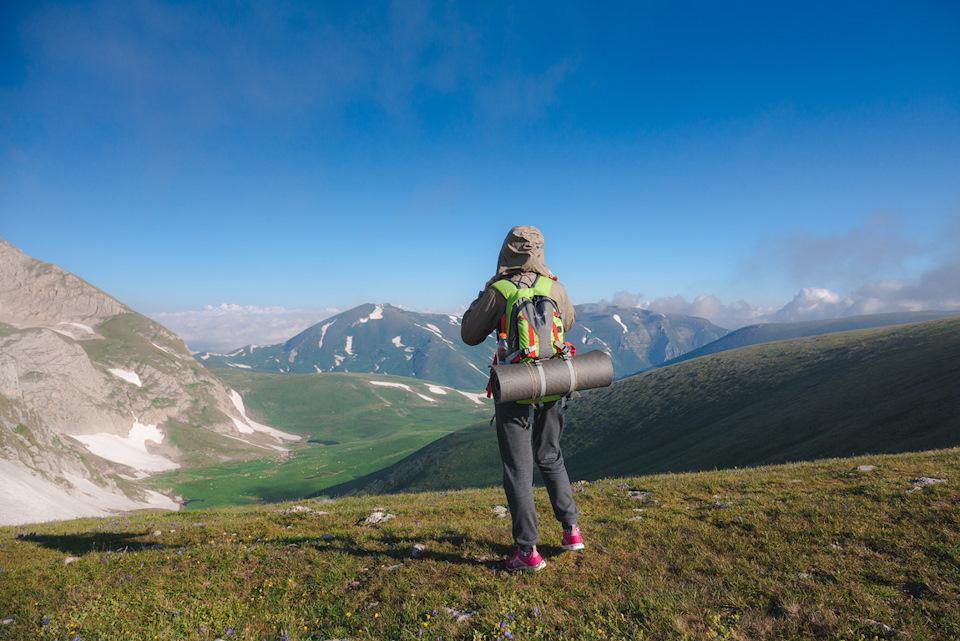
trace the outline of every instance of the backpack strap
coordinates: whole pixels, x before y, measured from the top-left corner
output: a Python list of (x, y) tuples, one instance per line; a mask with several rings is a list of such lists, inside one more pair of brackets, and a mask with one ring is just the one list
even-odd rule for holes
[(500, 333), (508, 333), (509, 321), (508, 317), (512, 311), (512, 299), (520, 289), (509, 280), (502, 279), (494, 282), (490, 285), (503, 295), (506, 301), (505, 311), (500, 320)]

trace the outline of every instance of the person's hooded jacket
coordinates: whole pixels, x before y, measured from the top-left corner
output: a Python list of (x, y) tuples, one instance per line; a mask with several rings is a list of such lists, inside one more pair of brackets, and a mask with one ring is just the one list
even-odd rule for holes
[(540, 231), (534, 226), (516, 226), (508, 233), (500, 252), (495, 276), (491, 278), (475, 300), (464, 313), (461, 324), (461, 338), (467, 345), (477, 345), (483, 342), (487, 336), (498, 329), (500, 320), (506, 310), (506, 299), (498, 290), (490, 286), (494, 281), (507, 279), (519, 288), (532, 287), (541, 274), (555, 281), (552, 286), (550, 295), (557, 303), (565, 332), (574, 326), (575, 312), (563, 286), (546, 266), (543, 255), (544, 240)]

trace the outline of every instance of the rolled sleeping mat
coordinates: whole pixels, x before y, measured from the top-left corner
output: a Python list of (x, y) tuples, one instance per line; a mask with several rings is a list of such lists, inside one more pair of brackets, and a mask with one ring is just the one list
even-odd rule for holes
[(560, 394), (568, 394), (576, 391), (608, 386), (613, 382), (613, 368), (611, 358), (602, 350), (593, 350), (567, 359), (553, 358), (535, 364), (531, 362), (495, 365), (491, 367), (491, 390), (493, 398), (498, 403), (540, 398)]

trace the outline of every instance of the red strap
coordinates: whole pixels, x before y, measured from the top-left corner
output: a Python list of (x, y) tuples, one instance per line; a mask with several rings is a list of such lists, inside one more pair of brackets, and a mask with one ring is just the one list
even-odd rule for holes
[(528, 341), (529, 347), (528, 349), (532, 350), (528, 355), (536, 359), (538, 356), (535, 331), (530, 323), (527, 324), (528, 330)]

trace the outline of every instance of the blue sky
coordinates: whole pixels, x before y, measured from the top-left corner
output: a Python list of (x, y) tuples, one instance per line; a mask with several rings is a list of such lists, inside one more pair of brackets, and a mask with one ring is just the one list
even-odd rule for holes
[(492, 272), (500, 244), (510, 226), (530, 223), (544, 230), (547, 262), (578, 303), (607, 301), (704, 316), (728, 328), (760, 320), (791, 320), (901, 309), (960, 308), (960, 9), (956, 2), (772, 2), (488, 3), (240, 3), (132, 2), (4, 2), (0, 14), (0, 235), (31, 256), (60, 265), (184, 335), (192, 348), (225, 348), (253, 342), (278, 342), (329, 313), (367, 302), (387, 302), (419, 310), (461, 312)]

